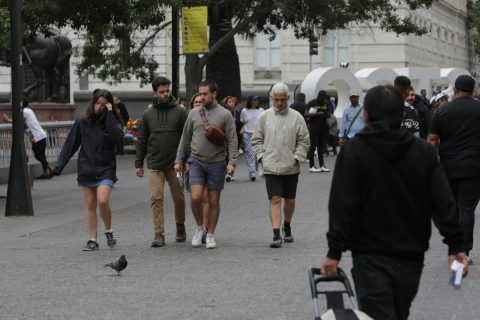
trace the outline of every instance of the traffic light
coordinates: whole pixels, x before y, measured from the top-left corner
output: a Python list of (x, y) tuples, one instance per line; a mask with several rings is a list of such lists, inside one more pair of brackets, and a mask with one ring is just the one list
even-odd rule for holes
[(310, 55), (318, 55), (318, 38), (316, 37), (312, 37), (309, 39), (310, 49)]

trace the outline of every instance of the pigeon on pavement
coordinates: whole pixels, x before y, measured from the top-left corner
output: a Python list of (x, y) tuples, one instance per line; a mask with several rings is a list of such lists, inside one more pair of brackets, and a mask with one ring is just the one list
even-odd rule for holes
[(119, 276), (120, 276), (120, 272), (126, 268), (127, 266), (127, 261), (125, 257), (125, 255), (121, 255), (119, 259), (110, 263), (106, 264), (105, 267), (110, 267), (116, 271), (117, 271), (118, 275)]

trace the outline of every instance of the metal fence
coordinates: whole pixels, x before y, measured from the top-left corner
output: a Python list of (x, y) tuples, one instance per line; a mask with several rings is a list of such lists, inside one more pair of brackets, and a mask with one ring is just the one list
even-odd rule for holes
[[(55, 163), (63, 145), (74, 122), (72, 121), (59, 121), (57, 122), (42, 122), (41, 124), (43, 128), (47, 133), (46, 154), (48, 162)], [(12, 128), (11, 124), (0, 124), (0, 168), (8, 168), (10, 165), (12, 138)], [(29, 165), (31, 165), (39, 163), (34, 157), (31, 147), (31, 143), (27, 136), (25, 136), (25, 142), (27, 161)], [(78, 154), (75, 154), (71, 159), (76, 159)]]

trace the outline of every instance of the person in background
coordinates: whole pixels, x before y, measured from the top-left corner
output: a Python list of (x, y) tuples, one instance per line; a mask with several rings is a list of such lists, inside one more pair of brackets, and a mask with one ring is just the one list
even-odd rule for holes
[(179, 107), (183, 107), (181, 108), (187, 109), (187, 101), (185, 100), (186, 99), (180, 98), (178, 103)]
[(240, 120), (243, 125), (241, 131), (243, 138), (245, 149), (244, 153), (246, 158), (249, 174), (249, 178), (252, 182), (256, 180), (256, 162), (255, 153), (252, 147), (252, 137), (257, 120), (263, 110), (259, 108), (259, 101), (258, 96), (254, 95), (250, 95), (247, 99), (246, 107), (242, 111), (240, 116)]
[(400, 93), (404, 99), (404, 106), (405, 104), (404, 113), (404, 117), (402, 122), (402, 126), (414, 134), (415, 137), (420, 137), (420, 127), (418, 114), (415, 108), (407, 101), (411, 92), (411, 82), (409, 78), (405, 76), (397, 76), (394, 80), (394, 84), (397, 89)]
[[(35, 159), (40, 162), (42, 166), (43, 172), (37, 179), (48, 179), (52, 177), (53, 168), (48, 162), (45, 154), (46, 150), (47, 140), (47, 135), (46, 131), (42, 128), (35, 114), (32, 109), (28, 107), (28, 102), (25, 98), (22, 102), (23, 109), (22, 110), (23, 115), (24, 123), (27, 129), (26, 133), (31, 143)], [(5, 114), (3, 114), (2, 117), (5, 122), (11, 123), (12, 119)]]
[(359, 99), (360, 93), (352, 89), (349, 93), (349, 97), (351, 105), (346, 108), (343, 113), (341, 126), (339, 133), (339, 143), (341, 146), (344, 145), (345, 141), (352, 138), (359, 132), (364, 129), (365, 123), (363, 113), (363, 107), (361, 103), (359, 103)]
[(329, 156), (328, 145), (332, 146), (332, 151), (334, 155), (337, 155), (338, 137), (339, 132), (338, 123), (336, 116), (332, 113), (328, 119), (326, 120), (329, 124), (329, 135), (327, 141), (326, 155)]
[[(330, 101), (327, 98), (326, 91), (320, 89), (316, 99), (310, 101), (307, 106), (307, 110), (305, 116), (309, 123), (310, 143), (311, 143), (308, 155), (310, 167), (309, 172), (329, 172), (330, 170), (325, 166), (323, 156), (323, 151), (329, 132), (329, 128), (326, 120), (330, 117), (331, 111)], [(314, 162), (314, 154), (316, 149), (320, 168), (315, 167)]]
[(290, 105), (290, 109), (295, 110), (301, 114), (304, 118), (304, 116), (307, 110), (306, 97), (304, 93), (299, 92), (296, 96), (296, 101)]
[(143, 178), (144, 174), (144, 159), (147, 158), (147, 167), (149, 171), (149, 182), (151, 197), (151, 209), (154, 231), (154, 238), (151, 244), (152, 247), (161, 247), (165, 246), (164, 219), (164, 191), (165, 181), (169, 183), (170, 192), (174, 205), (174, 211), (176, 226), (175, 242), (186, 242), (185, 217), (185, 203), (183, 189), (174, 170), (174, 162), (187, 114), (186, 109), (179, 106), (177, 101), (171, 94), (170, 88), (171, 84), (170, 80), (161, 76), (153, 79), (152, 86), (154, 97), (151, 108), (147, 108), (143, 115), (138, 132), (138, 137), (136, 148), (135, 170), (137, 177)]
[(440, 93), (435, 96), (435, 108), (437, 108), (447, 103), (448, 103), (448, 95), (445, 93)]
[[(233, 96), (226, 96), (222, 101), (221, 105), (226, 109), (231, 112), (233, 118), (234, 117), (235, 119), (235, 108), (237, 104), (237, 98)], [(227, 173), (225, 177), (225, 181), (228, 182), (235, 181), (235, 179), (234, 174), (229, 174)], [(227, 157), (226, 159), (227, 165), (229, 160), (228, 148), (227, 151)], [(241, 135), (237, 135), (237, 138), (240, 139), (242, 138), (241, 132), (237, 132)]]
[(242, 111), (244, 107), (241, 103), (237, 103), (234, 108), (234, 115), (235, 125), (236, 129), (238, 146), (237, 149), (239, 154), (241, 154), (244, 152), (243, 147), (242, 135), (241, 135), (240, 131), (243, 125), (242, 124), (240, 119), (241, 111)]
[(412, 86), (410, 89), (410, 94), (414, 93), (413, 94), (413, 100), (409, 103), (414, 107), (417, 112), (419, 124), (419, 136), (426, 140), (428, 135), (429, 127), (431, 119), (431, 110), (430, 112), (431, 107), (429, 101), (425, 99), (420, 95), (416, 94), (414, 89)]
[[(114, 98), (114, 102), (118, 109), (120, 115), (123, 128), (125, 128), (130, 117), (127, 109), (124, 103), (119, 99), (115, 96)], [(121, 139), (118, 144), (117, 147), (117, 155), (124, 155), (124, 139)]]
[(112, 94), (107, 90), (100, 89), (95, 92), (83, 117), (75, 121), (62, 148), (54, 169), (54, 175), (60, 175), (66, 165), (80, 147), (77, 163), (78, 177), (78, 185), (83, 188), (89, 239), (83, 249), (85, 251), (99, 250), (97, 227), (97, 205), (104, 223), (107, 246), (114, 249), (117, 241), (112, 228), (112, 213), (110, 205), (110, 195), (113, 185), (117, 180), (115, 150), (119, 140), (123, 138), (123, 131), (120, 116), (115, 106)]

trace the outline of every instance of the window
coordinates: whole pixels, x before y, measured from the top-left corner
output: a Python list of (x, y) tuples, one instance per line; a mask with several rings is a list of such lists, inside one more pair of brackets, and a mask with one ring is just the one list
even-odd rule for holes
[(261, 33), (257, 33), (255, 40), (255, 78), (279, 78), (281, 74), (281, 67), (282, 63), (281, 56), (281, 34), (277, 31), (276, 38), (272, 41), (269, 40), (269, 35)]
[(322, 66), (338, 66), (341, 61), (349, 61), (349, 40), (350, 34), (349, 30), (343, 29), (338, 29), (334, 30), (330, 30), (326, 35), (322, 36), (323, 58)]

